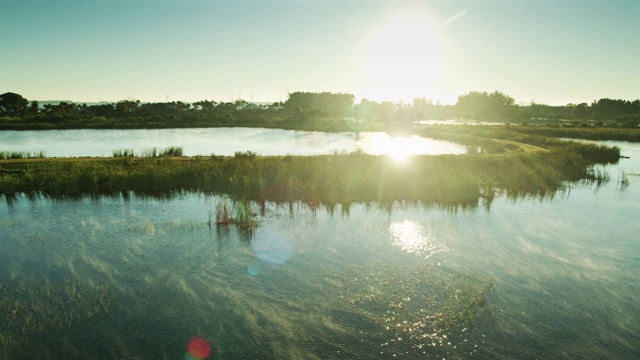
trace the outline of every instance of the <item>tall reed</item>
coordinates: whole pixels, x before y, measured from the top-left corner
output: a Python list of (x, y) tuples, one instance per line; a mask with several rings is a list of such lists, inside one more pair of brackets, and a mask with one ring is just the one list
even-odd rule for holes
[(112, 153), (112, 157), (148, 157), (152, 158), (163, 157), (176, 157), (183, 156), (183, 148), (176, 146), (171, 146), (163, 149), (159, 149), (155, 147), (149, 149), (143, 150), (140, 154), (136, 154), (132, 149), (114, 149)]

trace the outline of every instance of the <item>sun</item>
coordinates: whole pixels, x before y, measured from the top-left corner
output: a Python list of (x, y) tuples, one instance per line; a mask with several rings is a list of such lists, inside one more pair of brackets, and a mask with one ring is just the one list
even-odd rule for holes
[(414, 98), (433, 95), (435, 90), (440, 60), (439, 27), (425, 11), (405, 11), (397, 13), (373, 31), (369, 38), (366, 60), (365, 87), (359, 97), (377, 101), (409, 101)]

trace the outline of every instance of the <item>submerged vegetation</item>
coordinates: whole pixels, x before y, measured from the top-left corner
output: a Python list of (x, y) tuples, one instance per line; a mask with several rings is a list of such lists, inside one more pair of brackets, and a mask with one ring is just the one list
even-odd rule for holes
[(50, 331), (56, 331), (70, 327), (80, 322), (109, 312), (114, 302), (114, 296), (112, 290), (107, 286), (89, 287), (67, 281), (59, 286), (48, 284), (27, 287), (23, 285), (7, 284), (0, 283), (0, 313), (4, 317), (0, 325), (0, 350), (19, 345), (29, 340), (29, 338), (39, 333)]

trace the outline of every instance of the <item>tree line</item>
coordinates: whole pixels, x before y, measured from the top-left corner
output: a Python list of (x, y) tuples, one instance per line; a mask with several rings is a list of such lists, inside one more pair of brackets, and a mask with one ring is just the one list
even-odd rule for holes
[(560, 120), (568, 120), (574, 125), (604, 126), (606, 121), (609, 125), (632, 127), (640, 126), (640, 100), (631, 101), (603, 98), (591, 103), (569, 104), (562, 106), (554, 106), (532, 102), (527, 105), (517, 105), (512, 97), (497, 91), (491, 93), (473, 91), (458, 97), (455, 105), (444, 105), (425, 98), (417, 98), (409, 103), (375, 102), (363, 99), (360, 103), (354, 106), (356, 118), (369, 119), (374, 118), (390, 120), (397, 123), (410, 123), (421, 120), (438, 120), (455, 119), (510, 123), (515, 121), (524, 123), (537, 121), (556, 122)]
[(290, 92), (286, 101), (267, 104), (254, 104), (241, 99), (230, 102), (219, 102), (212, 100), (203, 100), (191, 103), (181, 101), (144, 103), (137, 100), (123, 100), (113, 103), (90, 104), (69, 102), (40, 104), (35, 100), (30, 101), (17, 93), (8, 92), (0, 95), (0, 129), (43, 128), (138, 128), (173, 127), (254, 126), (293, 128), (307, 128), (343, 130), (348, 128), (348, 123), (395, 126), (412, 124), (416, 121), (456, 119), (501, 122), (520, 122), (570, 120), (576, 125), (604, 126), (606, 121), (608, 125), (631, 127), (640, 126), (640, 100), (631, 101), (603, 98), (591, 103), (569, 104), (562, 106), (553, 106), (532, 102), (527, 105), (517, 105), (512, 97), (497, 91), (491, 93), (474, 91), (459, 96), (455, 105), (444, 105), (425, 98), (417, 98), (407, 103), (379, 102), (363, 99), (356, 105), (354, 94), (325, 92)]

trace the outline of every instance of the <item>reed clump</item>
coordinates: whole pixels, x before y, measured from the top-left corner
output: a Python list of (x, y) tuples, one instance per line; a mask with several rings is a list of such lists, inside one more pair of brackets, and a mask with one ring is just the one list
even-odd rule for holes
[(210, 211), (209, 214), (208, 226), (211, 228), (213, 224), (212, 219), (215, 214), (215, 224), (217, 227), (235, 225), (240, 231), (248, 233), (252, 232), (258, 227), (257, 215), (253, 210), (250, 201), (234, 201), (230, 203), (229, 201), (223, 201), (217, 203), (215, 206), (215, 211)]
[(159, 149), (155, 147), (151, 148), (152, 149), (143, 150), (140, 154), (136, 154), (132, 149), (113, 149), (112, 156), (117, 158), (122, 157), (148, 157), (152, 158), (163, 157), (176, 157), (183, 156), (183, 148), (176, 146), (171, 146), (163, 149)]
[(115, 157), (135, 157), (134, 151), (131, 149), (114, 149), (112, 153), (112, 156)]

